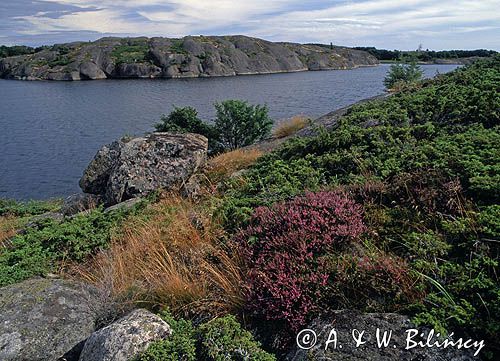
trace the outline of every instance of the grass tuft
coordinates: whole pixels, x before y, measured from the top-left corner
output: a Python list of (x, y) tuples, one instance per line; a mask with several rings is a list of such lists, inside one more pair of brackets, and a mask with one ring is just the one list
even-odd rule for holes
[(298, 115), (284, 121), (277, 125), (273, 132), (273, 136), (276, 138), (281, 138), (289, 136), (294, 134), (307, 126), (311, 123), (311, 119), (303, 115)]
[(159, 306), (184, 315), (191, 314), (207, 314), (215, 316), (238, 309), (243, 302), (242, 281), (238, 257), (233, 254), (229, 248), (218, 244), (218, 240), (223, 236), (223, 231), (201, 210), (197, 210), (192, 202), (175, 195), (170, 195), (149, 209), (146, 217), (136, 218), (125, 226), (120, 236), (113, 240), (109, 249), (100, 253), (90, 264), (78, 269), (79, 275), (97, 286), (110, 289), (112, 294), (119, 299), (144, 304), (151, 307)]

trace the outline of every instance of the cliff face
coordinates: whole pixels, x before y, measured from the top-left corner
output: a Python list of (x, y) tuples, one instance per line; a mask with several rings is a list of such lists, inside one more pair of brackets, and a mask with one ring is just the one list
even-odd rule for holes
[(259, 39), (242, 36), (204, 37), (206, 36), (193, 37), (189, 36), (182, 39), (156, 38), (103, 38), (94, 42), (80, 42), (56, 45), (33, 54), (5, 58), (0, 60), (0, 77), (10, 79), (37, 80), (78, 80), (116, 78), (179, 78), (225, 76), (318, 70), (345, 69), (378, 64), (378, 60), (366, 52), (347, 48), (335, 47), (331, 49), (313, 45), (304, 45), (292, 43), (275, 43)]

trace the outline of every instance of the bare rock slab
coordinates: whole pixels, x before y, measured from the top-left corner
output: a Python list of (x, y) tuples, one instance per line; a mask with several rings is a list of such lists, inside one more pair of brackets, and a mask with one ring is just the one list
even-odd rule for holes
[(63, 280), (32, 279), (0, 289), (0, 361), (55, 361), (61, 358), (68, 360), (77, 360), (85, 340), (91, 335), (95, 328), (95, 322), (98, 316), (97, 290), (84, 284)]
[(158, 340), (166, 339), (171, 335), (172, 331), (169, 325), (159, 317), (146, 310), (139, 309), (133, 311), (125, 317), (98, 331), (92, 334), (86, 342), (80, 357), (79, 361), (130, 361), (146, 350), (151, 343)]
[(159, 189), (171, 190), (179, 187), (201, 168), (205, 165), (208, 151), (208, 140), (204, 136), (188, 133), (155, 133), (142, 137), (117, 141), (100, 149), (89, 165), (80, 181), (80, 186), (84, 192), (103, 196), (106, 205), (110, 206), (134, 198), (146, 196), (150, 193)]

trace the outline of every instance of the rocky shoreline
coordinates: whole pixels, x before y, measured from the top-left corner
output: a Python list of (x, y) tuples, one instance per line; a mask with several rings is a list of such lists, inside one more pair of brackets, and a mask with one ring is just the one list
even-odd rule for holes
[(86, 80), (136, 78), (181, 78), (216, 77), (327, 70), (353, 69), (358, 67), (379, 65), (378, 59), (364, 51), (341, 47), (326, 48), (314, 45), (307, 45), (292, 43), (275, 43), (260, 39), (243, 36), (189, 36), (181, 39), (157, 38), (103, 38), (93, 42), (79, 42), (53, 45), (35, 53), (5, 58), (0, 60), (0, 78), (23, 80)]

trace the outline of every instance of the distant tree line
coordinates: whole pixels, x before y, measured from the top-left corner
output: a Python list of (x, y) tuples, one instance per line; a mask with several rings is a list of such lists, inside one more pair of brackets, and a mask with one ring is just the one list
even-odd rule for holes
[(33, 47), (21, 45), (9, 46), (1, 45), (0, 48), (0, 58), (4, 58), (7, 57), (20, 55), (33, 54), (45, 49), (51, 48), (51, 46), (47, 46)]
[(480, 49), (472, 50), (445, 50), (441, 51), (425, 50), (406, 51), (394, 50), (378, 49), (374, 47), (355, 47), (354, 49), (366, 51), (380, 60), (402, 60), (408, 57), (420, 61), (429, 61), (435, 59), (451, 59), (456, 58), (479, 57), (489, 57), (495, 55), (497, 52), (493, 50)]

